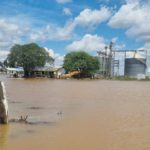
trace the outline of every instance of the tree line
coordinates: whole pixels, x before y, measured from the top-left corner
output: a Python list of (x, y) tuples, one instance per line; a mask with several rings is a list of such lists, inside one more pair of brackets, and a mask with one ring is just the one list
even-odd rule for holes
[[(46, 50), (35, 43), (30, 43), (28, 44), (20, 45), (18, 44), (14, 45), (10, 50), (10, 52), (4, 62), (5, 66), (10, 67), (23, 67), (24, 73), (24, 77), (29, 77), (31, 76), (31, 72), (37, 67), (44, 67), (46, 63), (49, 63), (50, 64), (54, 62), (54, 58), (52, 58)], [(97, 70), (99, 69), (99, 63), (98, 58), (91, 55), (86, 52), (82, 51), (78, 51), (78, 52), (73, 51), (68, 53), (65, 56), (63, 64), (63, 68), (67, 71), (66, 72), (76, 71), (80, 71), (80, 73), (81, 77), (85, 77), (90, 76)]]

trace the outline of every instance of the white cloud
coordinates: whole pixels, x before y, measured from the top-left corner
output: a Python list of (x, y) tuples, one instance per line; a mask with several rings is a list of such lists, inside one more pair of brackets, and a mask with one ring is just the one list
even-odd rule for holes
[[(108, 24), (112, 27), (117, 28), (127, 28), (138, 23), (140, 18), (143, 18), (141, 17), (142, 13), (141, 15), (139, 8), (137, 8), (138, 4), (136, 3), (130, 3), (123, 5), (119, 10), (111, 19)], [(140, 15), (140, 17), (136, 17), (138, 16)]]
[(69, 39), (71, 37), (73, 32), (77, 26), (91, 27), (99, 24), (103, 22), (108, 20), (109, 19), (111, 15), (111, 11), (107, 8), (105, 7), (101, 7), (103, 8), (93, 10), (89, 9), (84, 9), (84, 10), (80, 12), (80, 14), (72, 20), (68, 21), (65, 25), (64, 27), (57, 27), (56, 32), (54, 32), (57, 38), (57, 39), (66, 40), (64, 39)]
[(64, 8), (63, 11), (64, 14), (68, 16), (72, 15), (72, 13), (70, 9), (68, 8)]
[(0, 51), (0, 61), (4, 61), (9, 53), (9, 51)]
[(105, 7), (101, 7), (103, 8), (93, 10), (89, 9), (85, 9), (81, 12), (80, 12), (79, 16), (77, 16), (74, 20), (74, 24), (84, 26), (91, 26), (96, 25), (108, 20), (109, 19), (111, 15), (111, 11), (107, 8)]
[(39, 41), (43, 40), (41, 41), (54, 40), (59, 41), (63, 40), (67, 40), (71, 38), (72, 36), (72, 32), (74, 29), (74, 25), (70, 24), (70, 22), (66, 22), (68, 23), (63, 27), (60, 27), (56, 25), (52, 24), (45, 25), (47, 26), (39, 29), (37, 28), (36, 30), (35, 28), (33, 32), (32, 30), (29, 36), (30, 41)]
[(54, 64), (56, 68), (62, 67), (64, 59), (64, 56), (60, 55), (56, 55), (58, 56), (55, 58), (55, 63)]
[(119, 44), (115, 44), (114, 49), (117, 50), (121, 50), (125, 48), (127, 46), (123, 43)]
[(149, 49), (150, 51), (150, 42), (146, 42), (148, 43), (145, 43), (144, 47), (145, 49)]
[(8, 20), (1, 18), (0, 19), (0, 49), (3, 50), (7, 50), (15, 43), (20, 42), (20, 38), (18, 37), (22, 36), (22, 34), (23, 30), (15, 23), (9, 20)]
[(150, 40), (150, 13), (148, 13), (150, 9), (150, 3), (141, 3), (140, 1), (136, 0), (133, 1), (129, 0), (128, 0), (126, 4), (122, 5), (118, 12), (115, 13), (115, 14), (110, 20), (108, 24), (110, 26), (114, 28), (120, 28), (127, 29), (126, 34), (131, 37), (136, 37), (134, 38), (142, 40), (146, 41)]
[[(101, 7), (103, 8), (91, 10), (93, 9), (85, 9), (81, 11), (79, 15), (72, 20), (67, 21), (65, 25), (62, 27), (52, 23), (40, 25), (41, 26), (36, 26), (37, 24), (37, 20), (24, 15), (16, 16), (5, 18), (0, 18), (0, 51), (8, 51), (15, 44), (21, 44), (29, 42), (33, 42), (53, 40), (67, 40), (72, 38), (75, 36), (74, 31), (77, 26), (81, 27), (82, 26), (90, 27), (93, 26), (97, 25), (107, 20), (111, 16), (111, 12), (108, 8), (104, 7)], [(63, 11), (65, 11), (68, 15), (72, 12), (68, 9), (67, 9)], [(40, 24), (39, 21), (38, 24)], [(22, 20), (21, 22), (19, 21)], [(43, 23), (42, 21), (41, 24)]]
[[(65, 27), (60, 27), (52, 25), (48, 25), (46, 31), (43, 32), (45, 38), (47, 38), (59, 40), (67, 40), (73, 37), (72, 32), (73, 34), (73, 32), (77, 26), (82, 26), (91, 27), (95, 25), (97, 25), (107, 20), (108, 20), (111, 15), (111, 11), (107, 8), (105, 7), (101, 7), (103, 8), (93, 10), (89, 9), (85, 9), (82, 11), (81, 11), (79, 15), (72, 20), (67, 21), (67, 23), (63, 26)], [(40, 34), (36, 35), (40, 38), (44, 36)]]
[[(95, 25), (97, 25), (107, 20), (108, 20), (111, 15), (111, 11), (107, 8), (105, 7), (101, 7), (103, 8), (93, 10), (89, 9), (85, 9), (82, 11), (81, 11), (79, 15), (72, 20), (70, 20), (66, 23), (64, 27), (54, 27), (50, 26), (47, 30), (48, 35), (54, 36), (53, 37), (54, 39), (61, 40), (65, 40), (71, 38), (73, 36), (72, 34), (76, 27), (78, 26), (82, 26), (91, 27)], [(46, 35), (45, 33), (44, 35)], [(40, 36), (41, 38), (41, 35)]]
[(8, 31), (9, 32), (18, 32), (18, 26), (15, 24), (7, 22), (5, 19), (1, 19), (0, 22), (0, 26), (1, 30), (5, 31), (4, 32)]
[(63, 4), (68, 3), (73, 1), (71, 0), (56, 0), (57, 3)]
[(25, 19), (20, 22), (23, 16), (13, 16), (15, 17), (7, 18), (0, 18), (0, 50), (10, 50), (11, 47), (15, 44), (22, 44), (28, 42), (34, 42), (52, 40), (65, 40), (70, 38), (71, 36), (72, 31), (74, 27), (73, 28), (70, 24), (69, 26), (69, 21), (64, 27), (60, 27), (56, 25), (49, 23), (49, 24), (37, 27), (34, 25), (37, 23), (35, 23), (33, 18), (30, 18), (24, 17)]
[(45, 49), (49, 54), (49, 57), (50, 55), (53, 59), (55, 56), (55, 54), (53, 49), (49, 49), (46, 47), (44, 47)]
[(114, 39), (113, 37), (111, 41), (114, 43), (116, 43), (118, 41), (118, 37), (114, 37)]
[(113, 37), (111, 41), (113, 44), (113, 49), (118, 50), (124, 49), (126, 46), (124, 43), (120, 43), (118, 40), (118, 37), (114, 37), (114, 39)]
[(70, 39), (72, 37), (72, 33), (74, 30), (75, 26), (76, 25), (71, 22), (67, 22), (65, 26), (63, 27), (58, 27), (56, 30), (56, 34), (55, 32), (56, 37), (62, 40)]
[(26, 33), (27, 32), (26, 23), (24, 23), (24, 25), (18, 22), (19, 18), (15, 17), (17, 18), (10, 17), (12, 18), (0, 18), (0, 59), (3, 60), (5, 59), (8, 53), (8, 52), (13, 45), (17, 43), (22, 43), (22, 35), (23, 37)]
[(69, 51), (88, 51), (86, 52), (96, 51), (104, 49), (105, 45), (105, 41), (104, 38), (97, 35), (94, 35), (86, 34), (81, 40), (72, 42), (72, 43), (65, 48)]
[(45, 49), (49, 54), (53, 59), (54, 57), (55, 62), (54, 60), (54, 66), (57, 67), (61, 67), (63, 64), (64, 56), (63, 56), (58, 53), (54, 53), (56, 52), (52, 49), (49, 49), (45, 47)]
[[(111, 11), (107, 8), (105, 7), (101, 7), (103, 8), (93, 10), (89, 9), (85, 9), (82, 11), (81, 11), (79, 15), (72, 20), (67, 21), (65, 25), (62, 27), (53, 24), (49, 24), (44, 28), (40, 29), (36, 29), (36, 30), (31, 32), (30, 35), (30, 39), (31, 41), (48, 40), (48, 39), (53, 40), (67, 40), (73, 37), (73, 33), (76, 27), (78, 26), (82, 26), (91, 27), (99, 24), (109, 19), (111, 15)], [(67, 8), (64, 10), (67, 15), (71, 14), (69, 8)]]

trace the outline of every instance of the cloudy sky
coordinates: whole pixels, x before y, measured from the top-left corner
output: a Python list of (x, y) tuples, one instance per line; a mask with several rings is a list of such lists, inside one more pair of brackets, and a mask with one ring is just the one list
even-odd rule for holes
[(94, 55), (96, 54), (96, 51), (103, 49), (105, 45), (109, 44), (110, 40), (114, 42), (114, 48), (119, 49), (127, 49), (150, 48), (150, 0), (0, 0), (0, 60), (4, 60), (9, 52), (12, 45), (16, 44), (22, 44), (26, 43), (35, 42), (41, 46), (46, 48), (57, 60), (58, 65), (63, 59), (63, 56), (68, 52), (73, 50), (75, 51), (84, 50)]

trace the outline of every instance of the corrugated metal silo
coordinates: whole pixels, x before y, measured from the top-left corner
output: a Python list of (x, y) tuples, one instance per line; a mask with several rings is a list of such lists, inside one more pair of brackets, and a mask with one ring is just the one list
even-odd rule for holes
[(146, 59), (142, 58), (126, 58), (125, 61), (125, 75), (131, 77), (137, 77), (138, 74), (145, 74), (146, 68)]
[(109, 68), (109, 61), (110, 61), (108, 57), (106, 56), (99, 56), (99, 71), (102, 72), (108, 72)]

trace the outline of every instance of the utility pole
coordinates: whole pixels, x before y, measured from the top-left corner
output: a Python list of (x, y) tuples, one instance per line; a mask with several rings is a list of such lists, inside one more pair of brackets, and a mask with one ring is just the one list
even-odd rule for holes
[(106, 46), (104, 47), (105, 51), (104, 59), (103, 66), (103, 76), (106, 76), (108, 70), (107, 69), (108, 60), (107, 57), (107, 51), (108, 47)]
[(109, 47), (110, 52), (109, 57), (109, 77), (113, 76), (112, 75), (112, 66), (113, 68), (112, 63), (112, 52), (113, 42), (110, 42)]

